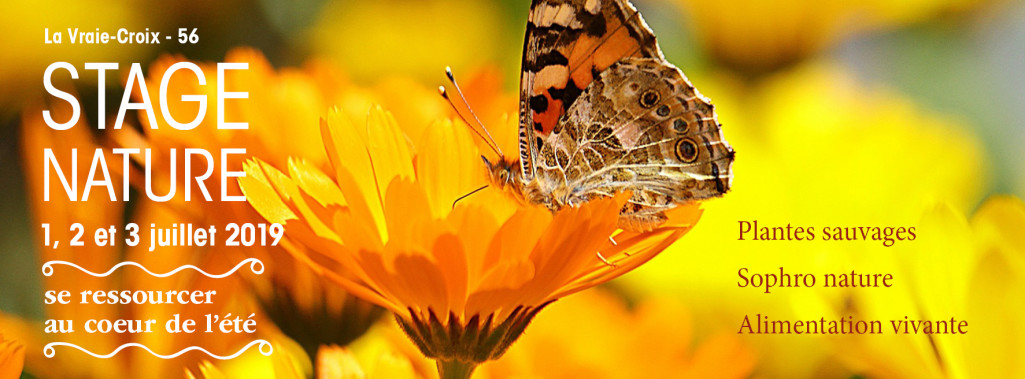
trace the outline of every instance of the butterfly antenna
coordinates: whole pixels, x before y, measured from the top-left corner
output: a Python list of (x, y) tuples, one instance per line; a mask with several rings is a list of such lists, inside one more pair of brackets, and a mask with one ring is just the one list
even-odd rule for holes
[[(474, 129), (475, 133), (483, 139), (489, 142), (489, 146), (502, 158), (504, 159), (504, 154), (499, 147), (497, 143), (470, 106), (464, 95), (453, 74), (450, 67), (446, 67), (446, 76), (457, 92), (462, 102), (476, 122), (476, 125), (483, 131), (484, 135), (477, 131), (467, 119), (457, 109), (456, 111), (464, 121)], [(443, 86), (440, 90), (443, 97), (448, 100), (453, 109), (456, 109), (455, 104), (447, 94)]]
[(439, 92), (442, 97), (449, 103), (453, 110), (459, 117), (462, 120), (468, 125), (470, 130), (476, 134), (482, 140), (494, 151), (501, 156), (501, 152), (496, 146), (491, 144), (485, 136), (473, 126), (459, 110), (448, 95), (446, 88), (443, 86), (439, 86)]
[(453, 202), (452, 207), (454, 209), (456, 205), (459, 201), (468, 197), (488, 187), (488, 185), (484, 185), (484, 186), (478, 188), (466, 194), (461, 196), (458, 198)]

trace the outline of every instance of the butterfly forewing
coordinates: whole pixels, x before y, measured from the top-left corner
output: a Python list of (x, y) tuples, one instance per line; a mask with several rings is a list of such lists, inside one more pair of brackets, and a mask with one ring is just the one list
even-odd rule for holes
[(520, 100), (520, 160), (523, 179), (527, 181), (533, 179), (535, 153), (565, 113), (594, 78), (614, 63), (626, 57), (662, 57), (653, 34), (632, 5), (623, 0), (534, 0), (531, 5), (524, 42)]

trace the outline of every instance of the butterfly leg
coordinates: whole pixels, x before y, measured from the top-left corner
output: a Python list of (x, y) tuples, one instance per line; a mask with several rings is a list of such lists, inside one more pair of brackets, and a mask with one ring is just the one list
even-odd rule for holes
[(618, 267), (617, 265), (611, 262), (604, 257), (600, 252), (596, 252), (596, 255), (598, 259), (608, 266), (614, 268)]
[[(612, 245), (614, 246), (618, 246), (618, 244), (616, 240), (615, 240), (613, 236), (609, 236), (609, 240)], [(625, 252), (623, 253), (627, 256), (631, 256), (631, 254), (629, 252)], [(599, 255), (600, 257), (600, 252)]]

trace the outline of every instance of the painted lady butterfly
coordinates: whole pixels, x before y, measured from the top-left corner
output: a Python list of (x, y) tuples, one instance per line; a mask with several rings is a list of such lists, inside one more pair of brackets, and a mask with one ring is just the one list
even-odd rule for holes
[(731, 187), (734, 151), (725, 140), (711, 103), (697, 91), (679, 69), (665, 60), (652, 32), (636, 9), (627, 0), (533, 0), (526, 29), (523, 55), (519, 115), (519, 162), (504, 159), (492, 164), (485, 159), (492, 183), (510, 191), (523, 201), (543, 205), (553, 210), (627, 190), (633, 194), (620, 213), (619, 227), (629, 230), (648, 230), (667, 220), (665, 212), (680, 203), (720, 196)]

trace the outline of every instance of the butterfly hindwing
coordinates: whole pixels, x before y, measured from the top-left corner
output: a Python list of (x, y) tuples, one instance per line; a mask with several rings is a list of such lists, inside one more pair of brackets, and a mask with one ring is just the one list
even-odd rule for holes
[(536, 155), (540, 146), (586, 87), (603, 71), (616, 62), (626, 57), (646, 57), (663, 59), (654, 36), (634, 7), (625, 0), (534, 0), (531, 5), (524, 42), (520, 98), (520, 154), (521, 172), (526, 182), (534, 177)]
[(724, 138), (712, 106), (709, 101), (699, 94), (679, 70), (665, 61), (652, 58), (627, 58), (614, 64), (585, 89), (538, 151), (537, 180), (542, 191), (565, 197), (558, 202), (573, 204), (629, 190), (634, 193), (621, 213), (621, 225), (633, 229), (645, 229), (664, 221), (664, 211), (682, 202), (719, 196), (729, 189), (732, 177), (731, 168), (734, 152)]

